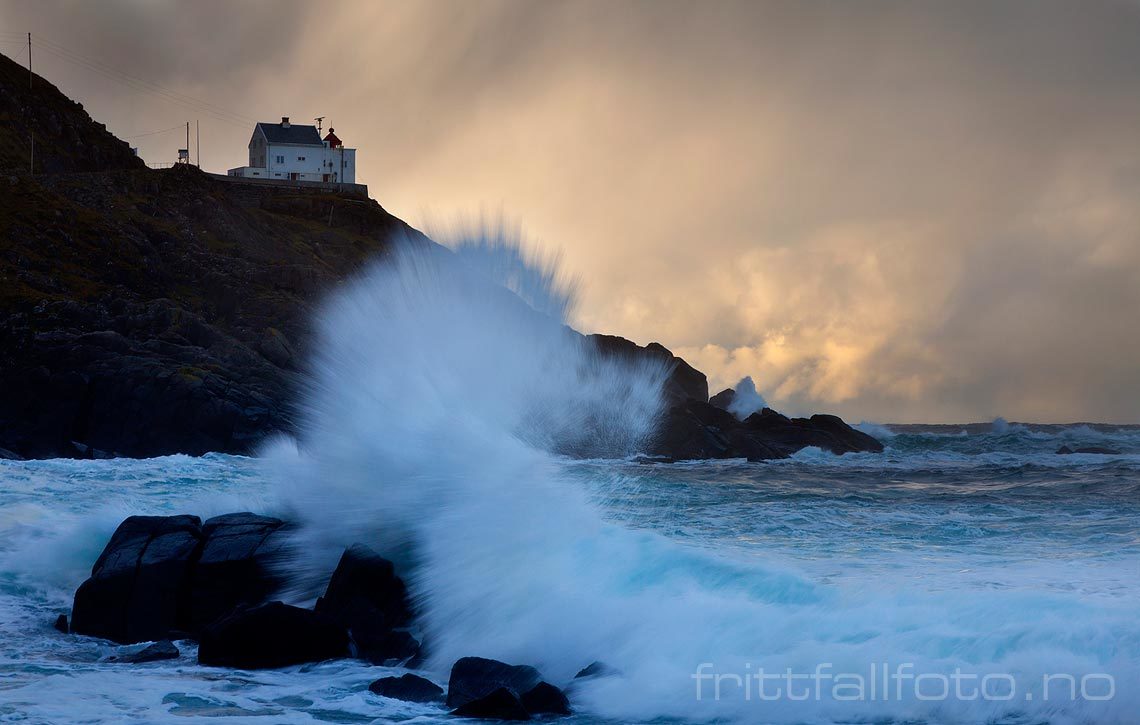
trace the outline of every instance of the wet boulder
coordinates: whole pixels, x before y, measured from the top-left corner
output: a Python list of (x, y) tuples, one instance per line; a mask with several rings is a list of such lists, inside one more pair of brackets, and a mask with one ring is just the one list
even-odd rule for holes
[(330, 580), (325, 593), (317, 602), (315, 610), (344, 626), (349, 631), (356, 656), (378, 664), (407, 660), (417, 653), (420, 645), (409, 633), (399, 628), (408, 624), (412, 617), (405, 584), (396, 574), (394, 564), (363, 544), (355, 544), (344, 552)]
[(190, 575), (186, 628), (197, 634), (210, 624), (240, 607), (259, 604), (269, 598), (282, 583), (272, 566), (287, 541), (287, 530), (282, 520), (246, 512), (228, 514), (208, 519), (202, 526), (203, 545)]
[(131, 516), (119, 526), (92, 569), (92, 576), (76, 591), (70, 628), (73, 633), (107, 638), (123, 644), (199, 635), (208, 625), (236, 609), (262, 603), (271, 596), (281, 582), (270, 565), (286, 545), (287, 527), (281, 520), (249, 513), (234, 513), (209, 519), (204, 525), (197, 516)]
[(376, 680), (369, 685), (369, 691), (384, 697), (419, 703), (427, 703), (444, 701), (444, 689), (427, 679), (413, 674), (407, 673), (400, 677), (387, 677)]
[(68, 620), (66, 614), (59, 614), (52, 626), (58, 631), (67, 635), (70, 632)]
[(455, 663), (451, 671), (448, 688), (447, 703), (448, 708), (460, 708), (481, 698), (485, 698), (500, 689), (506, 689), (517, 699), (523, 693), (529, 692), (542, 681), (541, 674), (533, 667), (522, 665), (510, 665), (499, 661), (478, 657), (465, 657)]
[(485, 695), (464, 704), (454, 709), (451, 714), (458, 717), (473, 718), (488, 720), (519, 721), (530, 720), (530, 715), (517, 694), (509, 688), (500, 687)]
[(163, 639), (179, 628), (182, 598), (189, 570), (198, 552), (202, 537), (201, 522), (197, 516), (131, 516), (120, 525), (93, 566), (91, 576), (78, 589), (74, 599), (71, 628), (74, 633), (105, 638), (124, 644)]
[(569, 701), (563, 691), (550, 683), (543, 681), (521, 696), (520, 700), (527, 712), (532, 715), (570, 715), (571, 711)]
[(276, 601), (233, 613), (208, 627), (201, 636), (198, 655), (199, 664), (247, 669), (271, 669), (311, 662), (347, 657), (349, 653), (348, 635), (344, 627), (322, 614)]
[(141, 650), (111, 657), (109, 661), (128, 664), (138, 664), (173, 659), (177, 659), (181, 653), (173, 643), (168, 640), (163, 640), (149, 645)]
[(352, 642), (354, 656), (376, 664), (392, 666), (409, 662), (420, 653), (420, 643), (409, 631), (402, 629), (381, 633), (375, 630), (357, 625), (349, 630)]
[(795, 419), (797, 423), (819, 435), (829, 436), (832, 442), (822, 446), (836, 454), (852, 452), (882, 452), (884, 448), (881, 442), (869, 435), (850, 426), (838, 416), (827, 414), (813, 414), (805, 423), (803, 419)]

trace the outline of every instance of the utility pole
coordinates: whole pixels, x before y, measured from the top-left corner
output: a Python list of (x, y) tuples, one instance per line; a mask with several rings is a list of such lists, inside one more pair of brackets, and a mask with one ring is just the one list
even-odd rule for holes
[(196, 143), (195, 147), (196, 155), (196, 165), (200, 170), (200, 127), (199, 120), (196, 119), (195, 124)]
[[(34, 174), (34, 119), (31, 118), (31, 111), (32, 99), (29, 98), (28, 105), (29, 129), (30, 148), (29, 163), (29, 175)], [(33, 88), (32, 53), (32, 37), (29, 31), (27, 35), (28, 47), (28, 51), (29, 91), (31, 92)]]
[(189, 151), (190, 147), (189, 142), (190, 124), (188, 120), (186, 123), (186, 155), (187, 153), (186, 162), (189, 166)]

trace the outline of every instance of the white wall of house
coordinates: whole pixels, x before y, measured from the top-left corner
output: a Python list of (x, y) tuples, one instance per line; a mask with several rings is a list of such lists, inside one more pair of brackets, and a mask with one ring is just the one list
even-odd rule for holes
[(335, 148), (282, 144), (267, 144), (266, 161), (266, 169), (269, 178), (291, 178), (289, 174), (297, 174), (301, 176), (301, 180), (355, 182), (355, 149)]
[(270, 179), (354, 183), (356, 166), (355, 149), (341, 147), (330, 148), (326, 145), (273, 144), (268, 142), (261, 133), (255, 133), (249, 145), (249, 165), (228, 170), (229, 176)]

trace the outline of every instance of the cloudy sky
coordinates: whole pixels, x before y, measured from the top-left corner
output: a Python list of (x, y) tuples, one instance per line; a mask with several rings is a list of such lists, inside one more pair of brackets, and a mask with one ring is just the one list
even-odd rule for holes
[[(663, 343), (709, 374), (715, 390), (750, 374), (771, 403), (790, 412), (829, 410), (857, 420), (898, 421), (1036, 420), (1140, 421), (1140, 5), (1132, 2), (616, 2), (347, 2), (214, 2), (1, 0), (0, 28), (42, 38), (35, 67), (154, 162), (169, 161), (182, 141), (178, 132), (141, 135), (200, 118), (203, 166), (215, 171), (243, 164), (252, 120), (325, 118), (358, 153), (360, 179), (383, 206), (412, 223), (487, 211), (512, 216), (583, 281), (577, 327)], [(21, 46), (8, 42), (0, 51), (23, 59)], [(177, 103), (188, 96), (211, 105)]]

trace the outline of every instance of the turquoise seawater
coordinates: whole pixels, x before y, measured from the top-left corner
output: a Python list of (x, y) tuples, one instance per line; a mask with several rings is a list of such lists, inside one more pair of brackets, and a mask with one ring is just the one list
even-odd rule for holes
[[(561, 686), (584, 661), (572, 634), (594, 626), (593, 657), (615, 664), (624, 675), (580, 684), (572, 691), (576, 722), (981, 723), (1134, 723), (1140, 721), (1140, 433), (1078, 429), (1036, 434), (1016, 427), (1001, 434), (892, 434), (880, 429), (887, 452), (839, 457), (808, 449), (789, 461), (644, 465), (629, 461), (556, 461), (560, 485), (578, 488), (602, 521), (554, 555), (534, 555), (546, 572), (496, 564), (449, 583), (500, 607), (498, 594), (506, 590), (520, 636), (488, 656), (527, 656)], [(447, 718), (442, 709), (387, 700), (367, 692), (369, 682), (394, 670), (346, 660), (265, 672), (241, 672), (198, 666), (188, 641), (179, 660), (130, 667), (106, 661), (121, 648), (109, 642), (60, 634), (51, 628), (121, 518), (134, 513), (194, 513), (204, 517), (237, 509), (289, 515), (271, 471), (255, 458), (214, 456), (102, 461), (0, 461), (0, 721), (34, 723), (179, 722), (208, 716), (222, 723), (433, 722)], [(446, 643), (487, 643), (459, 619), (432, 624)], [(1054, 455), (1061, 444), (1113, 446), (1121, 455)], [(431, 661), (423, 674), (446, 684), (448, 662)], [(413, 590), (439, 591), (442, 584), (412, 575)], [(541, 550), (544, 541), (529, 534), (517, 547)]]

